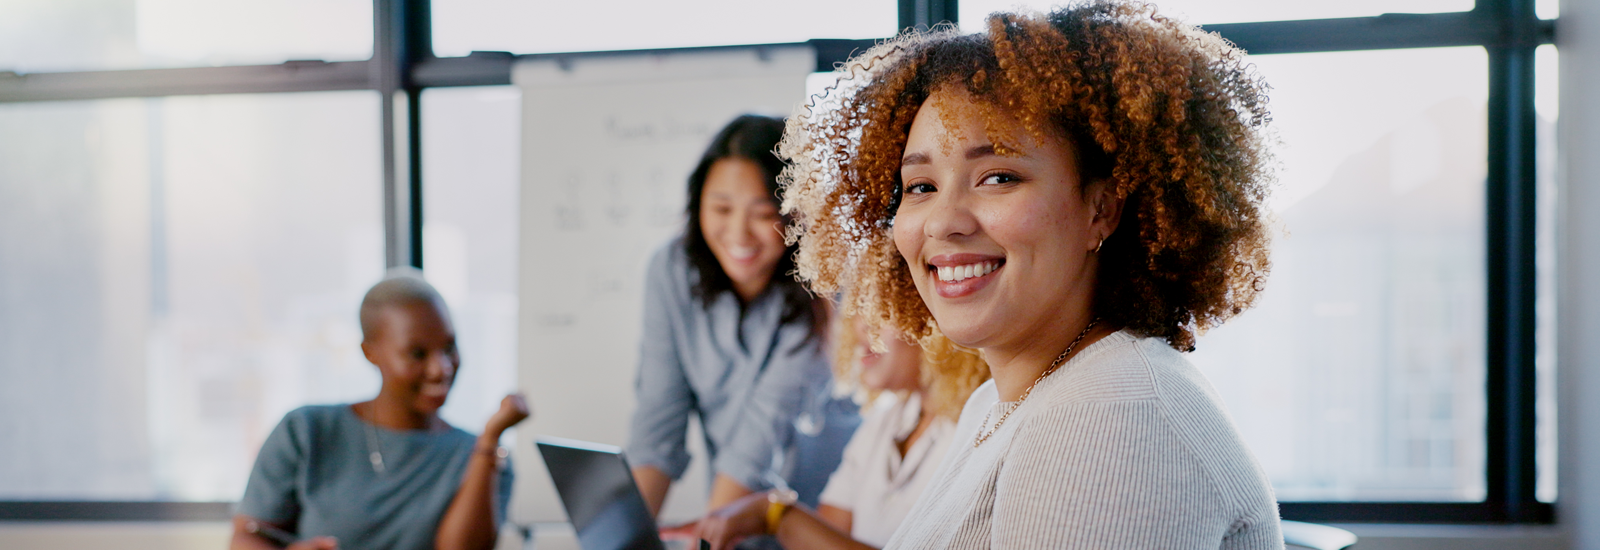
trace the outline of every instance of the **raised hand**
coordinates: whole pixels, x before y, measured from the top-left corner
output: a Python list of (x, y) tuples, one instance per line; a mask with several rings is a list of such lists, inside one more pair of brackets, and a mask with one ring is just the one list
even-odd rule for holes
[(529, 407), (522, 393), (516, 393), (505, 396), (502, 401), (499, 410), (494, 413), (485, 425), (484, 435), (497, 439), (505, 430), (519, 423), (531, 415)]

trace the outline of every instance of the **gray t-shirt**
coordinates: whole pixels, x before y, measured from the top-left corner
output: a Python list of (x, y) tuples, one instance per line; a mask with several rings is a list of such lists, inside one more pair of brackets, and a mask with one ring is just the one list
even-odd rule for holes
[[(341, 548), (432, 549), (437, 525), (458, 490), (477, 437), (457, 428), (437, 432), (392, 430), (368, 425), (345, 404), (301, 407), (287, 414), (262, 445), (237, 512), (275, 524), (286, 525), (301, 538), (332, 536), (338, 538)], [(500, 474), (495, 522), (503, 520), (514, 477), (509, 467)], [(368, 454), (374, 445), (383, 457), (384, 472), (376, 472)]]

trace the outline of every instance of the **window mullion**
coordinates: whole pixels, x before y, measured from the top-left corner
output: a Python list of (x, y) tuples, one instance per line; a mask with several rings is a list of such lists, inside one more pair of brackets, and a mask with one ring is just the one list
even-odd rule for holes
[(1489, 504), (1502, 507), (1506, 522), (1537, 521), (1543, 509), (1536, 499), (1536, 374), (1535, 367), (1537, 186), (1536, 139), (1537, 120), (1534, 102), (1535, 55), (1539, 31), (1532, 0), (1480, 0), (1477, 10), (1493, 14), (1501, 23), (1503, 42), (1487, 46), (1489, 61), (1487, 220), (1488, 297), (1486, 451), (1487, 492)]

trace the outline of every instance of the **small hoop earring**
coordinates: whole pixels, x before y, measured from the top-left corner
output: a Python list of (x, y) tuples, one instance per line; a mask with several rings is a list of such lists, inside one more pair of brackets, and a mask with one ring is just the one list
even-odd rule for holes
[(1098, 254), (1103, 246), (1105, 238), (1104, 240), (1103, 238), (1097, 243), (1097, 247), (1094, 249), (1094, 253)]

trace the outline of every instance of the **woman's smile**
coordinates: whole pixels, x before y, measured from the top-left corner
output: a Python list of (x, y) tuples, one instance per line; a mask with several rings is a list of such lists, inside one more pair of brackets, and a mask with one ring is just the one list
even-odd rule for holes
[(760, 248), (753, 246), (744, 246), (730, 245), (726, 249), (730, 258), (737, 261), (747, 262), (756, 258)]
[(1004, 258), (976, 254), (963, 253), (959, 254), (946, 254), (932, 257), (926, 266), (934, 283), (935, 290), (942, 298), (958, 298), (978, 292), (1000, 276), (998, 272), (1004, 265)]

